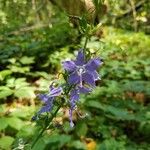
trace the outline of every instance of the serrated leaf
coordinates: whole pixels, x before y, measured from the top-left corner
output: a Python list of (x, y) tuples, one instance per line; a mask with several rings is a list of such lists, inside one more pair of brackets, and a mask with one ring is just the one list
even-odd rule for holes
[(86, 124), (83, 122), (81, 122), (77, 124), (76, 127), (76, 133), (79, 137), (87, 135), (86, 134), (88, 129)]
[(10, 116), (12, 116), (20, 118), (25, 118), (23, 119), (27, 118), (26, 119), (29, 117), (31, 117), (31, 116), (34, 112), (35, 111), (35, 107), (29, 106), (31, 107), (25, 106), (20, 107), (22, 108), (17, 108), (13, 111), (11, 112)]
[(13, 90), (12, 90), (8, 87), (4, 86), (0, 86), (0, 99), (5, 98), (8, 96), (12, 95), (13, 94)]
[(0, 114), (1, 114), (5, 113), (6, 109), (6, 105), (5, 104), (1, 104), (3, 105), (0, 105)]
[(6, 81), (8, 87), (13, 88), (14, 86), (15, 78), (11, 78)]
[(8, 67), (11, 71), (17, 73), (15, 72), (21, 73), (25, 73), (30, 71), (30, 66), (24, 66), (26, 67), (21, 66), (17, 66), (16, 64), (16, 66), (14, 65), (12, 66), (8, 66)]
[(10, 117), (8, 118), (7, 119), (8, 125), (14, 129), (19, 130), (24, 126), (24, 122), (20, 119), (15, 117)]
[(130, 113), (125, 109), (121, 108), (117, 108), (113, 106), (109, 105), (101, 104), (99, 102), (95, 101), (89, 101), (85, 104), (89, 107), (93, 107), (101, 110), (109, 114), (109, 113), (114, 116), (118, 119), (129, 120), (133, 120), (135, 119), (135, 115)]
[(116, 108), (112, 106), (107, 106), (106, 108), (106, 112), (108, 112), (112, 114), (118, 118), (121, 119), (125, 120), (123, 119), (128, 120), (132, 120), (136, 118), (134, 118), (135, 116), (134, 115), (129, 113), (127, 110), (119, 108)]
[(47, 144), (45, 142), (43, 138), (42, 138), (38, 140), (32, 149), (33, 150), (45, 150)]
[(115, 139), (111, 138), (109, 139), (108, 139), (104, 141), (100, 144), (99, 150), (126, 150), (125, 146), (125, 142), (123, 141), (116, 141)]
[(51, 147), (53, 149), (52, 147), (55, 147), (55, 149), (60, 149), (64, 144), (65, 146), (65, 144), (70, 142), (71, 138), (69, 135), (65, 135), (63, 134), (61, 135), (55, 135), (47, 136), (43, 138), (40, 139), (36, 144), (33, 149), (34, 150), (45, 150), (46, 146)]
[(17, 137), (30, 137), (34, 135), (35, 127), (30, 125), (26, 125), (28, 126), (23, 126), (23, 128), (21, 128), (21, 130), (19, 130), (18, 134), (17, 132)]
[(3, 117), (1, 118), (0, 119), (0, 131), (5, 129), (8, 125), (7, 118)]
[(14, 94), (16, 97), (21, 98), (35, 98), (34, 89), (31, 87), (22, 87), (18, 89), (17, 89)]
[(2, 70), (4, 71), (0, 71), (0, 80), (4, 80), (6, 76), (10, 75), (12, 72), (9, 70)]
[(82, 17), (79, 21), (80, 26), (83, 33), (86, 31), (87, 27), (87, 22), (85, 17)]
[(71, 149), (76, 148), (74, 149), (81, 150), (86, 150), (87, 149), (85, 144), (80, 141), (71, 141), (73, 142), (69, 143), (69, 147), (71, 147)]
[(17, 78), (14, 83), (14, 85), (16, 89), (21, 87), (25, 87), (29, 85), (30, 84), (26, 82), (26, 78)]
[(22, 57), (19, 61), (23, 64), (30, 64), (34, 63), (34, 57), (29, 57), (26, 56)]
[(95, 108), (104, 110), (104, 108), (102, 104), (100, 102), (96, 101), (91, 101), (91, 100), (87, 102), (86, 102), (85, 106), (86, 104), (86, 106)]
[(46, 143), (53, 143), (58, 142), (60, 146), (60, 147), (64, 145), (64, 144), (69, 142), (71, 139), (72, 138), (68, 135), (61, 134), (63, 135), (54, 135), (49, 137), (45, 137), (44, 140)]
[(10, 149), (10, 147), (12, 144), (14, 140), (15, 139), (9, 136), (5, 136), (1, 138), (0, 139), (0, 149), (5, 149), (6, 150)]

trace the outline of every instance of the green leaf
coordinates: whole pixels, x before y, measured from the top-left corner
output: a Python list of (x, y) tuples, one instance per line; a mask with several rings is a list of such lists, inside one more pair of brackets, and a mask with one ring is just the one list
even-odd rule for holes
[(26, 65), (24, 64), (30, 64), (34, 63), (34, 57), (31, 57), (24, 56), (19, 60), (22, 64)]
[(86, 124), (83, 122), (78, 122), (77, 126), (76, 127), (76, 133), (79, 137), (87, 135), (86, 134), (88, 129)]
[(7, 118), (3, 117), (1, 117), (0, 120), (0, 131), (5, 129), (8, 125)]
[(6, 150), (10, 149), (10, 147), (12, 144), (14, 140), (15, 139), (9, 136), (5, 136), (1, 138), (0, 139), (0, 149), (5, 149)]
[(30, 125), (26, 125), (25, 127), (24, 125), (22, 129), (21, 127), (21, 131), (20, 129), (18, 133), (17, 132), (17, 137), (28, 137), (28, 138), (34, 135), (35, 127)]
[(83, 16), (84, 17), (80, 18), (79, 22), (81, 29), (83, 33), (86, 31), (87, 27), (87, 22), (85, 17)]
[(26, 78), (17, 78), (14, 83), (14, 85), (16, 89), (21, 87), (28, 86), (30, 84), (26, 82)]
[(106, 108), (106, 112), (108, 112), (114, 115), (115, 116), (119, 119), (121, 119), (125, 120), (123, 119), (127, 120), (131, 120), (135, 119), (135, 116), (134, 115), (129, 113), (127, 110), (119, 108), (116, 108), (112, 106), (107, 106)]
[(44, 140), (45, 142), (51, 144), (49, 143), (53, 143), (58, 142), (60, 147), (61, 147), (65, 144), (69, 142), (70, 142), (71, 138), (69, 135), (62, 134), (60, 135), (54, 135), (49, 137), (45, 137)]
[(11, 78), (6, 81), (8, 82), (6, 82), (8, 87), (13, 88), (14, 87), (15, 79), (16, 78)]
[(101, 143), (98, 149), (101, 150), (126, 150), (125, 146), (125, 142), (123, 141), (118, 141), (112, 138), (111, 138), (109, 139), (108, 139)]
[(8, 87), (4, 86), (0, 86), (0, 99), (5, 98), (8, 96), (12, 95), (13, 94), (13, 90), (12, 90)]
[(65, 135), (64, 134), (60, 135), (56, 135), (46, 136), (40, 139), (36, 144), (33, 149), (34, 150), (45, 150), (47, 146), (48, 148), (51, 147), (51, 149), (59, 149), (64, 145), (70, 142), (71, 141), (71, 137), (69, 135)]
[(7, 67), (13, 72), (16, 73), (26, 73), (30, 71), (30, 66), (23, 66), (25, 67), (21, 66), (13, 65), (11, 66), (11, 65)]
[(35, 111), (35, 107), (33, 106), (34, 107), (30, 106), (31, 107), (25, 106), (20, 107), (22, 108), (16, 108), (11, 112), (10, 116), (16, 117), (20, 118), (27, 119), (30, 117), (31, 117), (31, 116), (34, 112)]
[(90, 101), (86, 102), (85, 106), (86, 105), (89, 107), (91, 107), (104, 110), (104, 108), (102, 104), (100, 102), (96, 101), (88, 100)]
[(20, 119), (15, 117), (10, 117), (8, 118), (7, 119), (8, 125), (14, 129), (19, 130), (24, 126), (24, 122)]
[(50, 136), (47, 136), (43, 138), (40, 139), (36, 144), (33, 149), (34, 150), (45, 150), (46, 148), (46, 146), (51, 147), (51, 149), (55, 149), (53, 148), (57, 149), (61, 149), (59, 148), (61, 147), (65, 144), (69, 142), (70, 142), (71, 139), (70, 136), (66, 135), (54, 135)]
[(1, 81), (5, 79), (6, 77), (7, 76), (11, 74), (12, 72), (9, 70), (2, 70), (4, 71), (0, 71), (0, 79)]
[(110, 114), (116, 117), (116, 119), (130, 120), (134, 120), (135, 119), (135, 115), (130, 113), (125, 109), (123, 108), (118, 108), (120, 107), (117, 108), (113, 106), (109, 105), (102, 104), (96, 101), (89, 101), (85, 104), (89, 107), (93, 107), (101, 110), (108, 114)]
[(35, 98), (34, 89), (35, 88), (29, 87), (22, 87), (18, 89), (17, 89), (14, 94), (16, 97), (21, 98)]
[(50, 74), (49, 74), (45, 72), (39, 71), (41, 72), (37, 71), (33, 73), (33, 76), (38, 77), (42, 77), (46, 79), (49, 79), (50, 78)]
[(45, 150), (47, 144), (45, 142), (43, 138), (39, 139), (32, 149), (33, 150)]
[(6, 111), (6, 105), (5, 104), (1, 104), (0, 107), (0, 114), (4, 114)]
[(71, 149), (76, 148), (74, 149), (81, 150), (86, 150), (87, 149), (85, 144), (80, 141), (71, 141), (73, 142), (69, 143), (69, 147), (71, 147)]

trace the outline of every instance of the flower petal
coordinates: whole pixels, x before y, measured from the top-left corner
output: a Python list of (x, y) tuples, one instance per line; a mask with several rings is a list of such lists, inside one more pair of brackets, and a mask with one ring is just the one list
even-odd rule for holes
[(94, 77), (93, 75), (87, 72), (83, 74), (82, 77), (83, 81), (88, 84), (92, 86), (95, 86), (95, 82)]
[(76, 64), (72, 61), (66, 61), (62, 63), (65, 70), (69, 71), (70, 72), (74, 71), (75, 68), (76, 70)]
[(38, 113), (39, 114), (46, 112), (49, 112), (51, 107), (47, 105), (45, 106), (43, 106)]
[(54, 99), (50, 99), (52, 100), (47, 101), (43, 107), (42, 107), (38, 113), (39, 114), (46, 112), (48, 112), (52, 110), (53, 104)]
[(79, 75), (75, 72), (73, 73), (69, 76), (68, 82), (71, 84), (75, 84), (79, 83), (80, 79)]
[(70, 109), (69, 112), (70, 125), (70, 127), (74, 127), (74, 126), (72, 115), (72, 111), (74, 110)]
[(96, 80), (100, 80), (100, 76), (97, 71), (96, 71), (92, 72), (92, 73), (94, 77), (95, 82)]
[(93, 90), (91, 88), (83, 87), (84, 86), (80, 87), (79, 85), (78, 89), (79, 88), (80, 93), (87, 94), (85, 93), (89, 93)]
[(76, 65), (80, 66), (84, 65), (85, 61), (84, 63), (84, 57), (85, 57), (83, 53), (83, 52), (82, 48), (78, 53), (75, 63)]
[(48, 101), (48, 100), (50, 97), (46, 94), (38, 94), (37, 96), (44, 102)]
[[(79, 90), (75, 89), (71, 91), (70, 96), (70, 100), (71, 102), (75, 102), (75, 101), (79, 100)], [(73, 105), (72, 104), (72, 106), (73, 106)]]
[(75, 89), (71, 91), (70, 96), (70, 107), (69, 114), (70, 122), (70, 126), (73, 127), (74, 125), (72, 117), (72, 113), (75, 108), (76, 104), (76, 101), (79, 100), (79, 90), (77, 89)]
[(102, 63), (102, 62), (99, 58), (95, 58), (90, 60), (89, 61), (85, 66), (85, 68), (89, 71), (95, 71)]
[(53, 97), (61, 95), (62, 92), (62, 90), (63, 92), (62, 87), (57, 87), (59, 88), (53, 88), (50, 92), (50, 96), (48, 97)]

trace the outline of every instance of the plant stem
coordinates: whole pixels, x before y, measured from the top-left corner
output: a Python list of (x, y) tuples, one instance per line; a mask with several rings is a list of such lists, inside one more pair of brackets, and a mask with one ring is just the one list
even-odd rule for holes
[(85, 54), (86, 48), (88, 40), (88, 39), (87, 35), (86, 37), (83, 50), (85, 56)]
[(50, 123), (44, 127), (34, 141), (31, 147), (31, 149), (32, 149), (42, 135), (49, 125), (53, 119), (54, 118), (61, 107), (61, 106), (60, 104), (54, 113), (53, 113), (49, 121)]
[(39, 135), (37, 136), (32, 145), (31, 148), (32, 149), (37, 142), (38, 140), (42, 135), (45, 130), (46, 130), (47, 126), (45, 126), (41, 131)]

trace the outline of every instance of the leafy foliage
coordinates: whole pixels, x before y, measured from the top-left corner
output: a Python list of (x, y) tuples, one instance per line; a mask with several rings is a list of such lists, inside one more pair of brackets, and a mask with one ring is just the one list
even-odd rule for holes
[[(94, 54), (97, 53), (103, 60), (103, 67), (100, 69), (101, 79), (98, 84), (98, 88), (90, 95), (82, 96), (79, 106), (81, 114), (74, 114), (74, 121), (76, 125), (74, 129), (70, 129), (66, 112), (67, 108), (62, 109), (56, 118), (55, 118), (51, 128), (42, 136), (33, 149), (39, 150), (54, 149), (69, 149), (92, 150), (96, 149), (117, 150), (148, 150), (150, 146), (150, 106), (149, 102), (150, 94), (150, 62), (149, 58), (150, 52), (150, 37), (143, 32), (136, 32), (131, 31), (134, 27), (132, 23), (133, 17), (129, 15), (127, 18), (123, 18), (118, 22), (113, 22), (114, 14), (119, 15), (129, 8), (129, 5), (123, 1), (114, 2), (116, 1), (108, 0), (110, 11), (103, 19), (104, 24), (103, 28), (101, 38), (92, 35), (87, 45), (88, 50)], [(68, 22), (67, 16), (48, 3), (43, 5), (43, 1), (38, 0), (35, 5), (43, 8), (39, 10), (40, 22), (48, 25), (28, 31), (21, 31), (22, 27), (27, 27), (36, 24), (36, 13), (31, 8), (33, 4), (29, 1), (25, 0), (19, 1), (2, 1), (0, 13), (1, 27), (0, 31), (2, 36), (0, 36), (1, 45), (0, 46), (0, 129), (0, 150), (18, 149), (21, 145), (25, 149), (30, 149), (31, 145), (29, 143), (38, 135), (40, 128), (30, 121), (32, 116), (39, 105), (35, 97), (37, 93), (45, 91), (48, 87), (51, 80), (59, 74), (60, 70), (60, 61), (64, 59), (71, 58), (75, 49), (82, 46), (85, 40), (78, 32), (77, 30), (72, 28)], [(137, 17), (142, 18), (148, 18), (148, 6), (144, 5), (137, 13)], [(148, 25), (141, 20), (138, 27), (140, 31), (144, 31), (148, 34)], [(82, 18), (81, 26), (85, 26), (84, 18)], [(57, 76), (61, 79), (61, 74)], [(64, 116), (62, 119), (60, 114)], [(130, 21), (125, 21), (130, 18)], [(38, 123), (43, 125), (43, 122)], [(116, 28), (121, 27), (122, 29)]]

